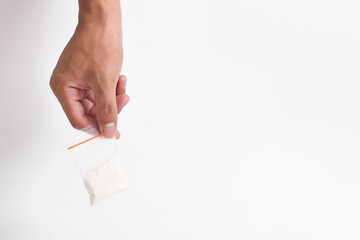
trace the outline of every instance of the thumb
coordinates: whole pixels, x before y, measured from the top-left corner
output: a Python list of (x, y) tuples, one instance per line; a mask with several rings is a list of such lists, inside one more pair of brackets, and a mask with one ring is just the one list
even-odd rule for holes
[(94, 95), (96, 104), (96, 115), (99, 128), (101, 132), (105, 137), (110, 138), (114, 137), (116, 133), (117, 127), (117, 111), (116, 96), (115, 87), (112, 89), (99, 89), (94, 91)]

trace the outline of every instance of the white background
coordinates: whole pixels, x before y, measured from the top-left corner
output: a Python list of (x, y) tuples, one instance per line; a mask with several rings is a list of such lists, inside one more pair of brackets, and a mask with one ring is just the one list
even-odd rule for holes
[(158, 240), (179, 239), (193, 240), (256, 239), (305, 239), (360, 239), (360, 147), (360, 70), (360, 2), (355, 0), (224, 0), (220, 1), (206, 0), (128, 0), (122, 2), (123, 12), (125, 59), (123, 71), (128, 77), (128, 92), (132, 100), (120, 116), (119, 123), (122, 138), (119, 142), (123, 165), (133, 186), (132, 190), (118, 194), (91, 208), (86, 191), (66, 147), (88, 137), (72, 129), (47, 83), (58, 57), (74, 30), (77, 19), (77, 1), (19, 0), (0, 0), (0, 240), (95, 239)]

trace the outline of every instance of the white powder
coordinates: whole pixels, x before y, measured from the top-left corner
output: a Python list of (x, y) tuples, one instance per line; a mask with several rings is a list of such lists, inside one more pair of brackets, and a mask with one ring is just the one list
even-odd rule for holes
[(85, 186), (90, 195), (91, 206), (112, 195), (116, 193), (130, 188), (129, 183), (120, 163), (120, 156), (116, 155), (105, 162), (101, 165), (95, 168), (91, 169), (84, 179)]

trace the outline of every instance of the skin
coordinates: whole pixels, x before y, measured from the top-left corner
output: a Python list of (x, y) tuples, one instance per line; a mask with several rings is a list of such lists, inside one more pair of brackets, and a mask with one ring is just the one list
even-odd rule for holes
[(117, 115), (129, 101), (129, 97), (126, 93), (126, 84), (127, 80), (124, 75), (120, 75), (123, 61), (122, 35), (121, 12), (119, 0), (79, 0), (79, 21), (74, 34), (63, 51), (54, 70), (50, 80), (50, 86), (61, 105), (72, 126), (77, 129), (86, 131), (93, 134), (101, 133), (106, 137), (110, 138), (115, 136), (119, 139), (120, 135), (117, 129)]

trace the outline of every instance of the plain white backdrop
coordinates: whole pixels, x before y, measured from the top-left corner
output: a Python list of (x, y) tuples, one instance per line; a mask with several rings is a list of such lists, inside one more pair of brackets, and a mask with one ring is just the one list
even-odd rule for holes
[(119, 142), (123, 166), (132, 185), (132, 190), (118, 194), (91, 208), (86, 191), (66, 147), (88, 136), (72, 129), (48, 85), (49, 77), (63, 48), (72, 34), (77, 22), (77, 1), (17, 0), (0, 0), (0, 240), (120, 239), (133, 240), (155, 239), (218, 240), (231, 239), (262, 240), (359, 239), (360, 211), (360, 70), (360, 2), (355, 0), (272, 0), (184, 0), (180, 1), (158, 0), (122, 0), (125, 56), (123, 71), (128, 77), (128, 92), (132, 100), (118, 118), (122, 138)]

